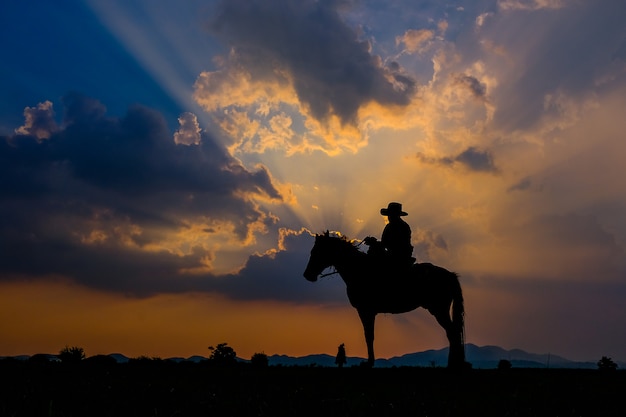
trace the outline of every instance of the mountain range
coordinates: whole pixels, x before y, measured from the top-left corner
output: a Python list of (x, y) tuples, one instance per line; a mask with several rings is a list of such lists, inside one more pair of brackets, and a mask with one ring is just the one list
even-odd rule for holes
[[(490, 369), (497, 368), (500, 360), (508, 360), (514, 368), (560, 368), (597, 369), (597, 362), (582, 362), (574, 361), (555, 355), (529, 353), (519, 349), (507, 350), (497, 346), (479, 346), (472, 344), (465, 344), (466, 360), (471, 363), (474, 369)], [(426, 367), (446, 367), (449, 348), (411, 353), (386, 359), (376, 359), (375, 367), (399, 367), (403, 366)], [(317, 354), (300, 357), (293, 357), (282, 355), (273, 355), (268, 357), (270, 365), (295, 366), (312, 366), (335, 367), (335, 357), (327, 354)], [(358, 357), (348, 357), (346, 366), (357, 366), (366, 359)], [(618, 363), (619, 369), (626, 369), (626, 363)]]
[[(500, 360), (508, 360), (514, 368), (558, 368), (597, 369), (597, 362), (584, 362), (574, 361), (552, 354), (543, 354), (529, 353), (519, 349), (507, 350), (497, 346), (479, 346), (472, 344), (466, 344), (465, 348), (467, 361), (471, 363), (474, 369), (492, 369), (497, 368)], [(375, 366), (380, 368), (409, 366), (416, 367), (445, 367), (447, 363), (448, 348), (411, 353), (386, 359), (382, 358), (376, 360)], [(331, 367), (336, 366), (334, 356), (326, 354), (315, 354), (298, 357), (274, 354), (268, 357), (269, 366), (308, 366)], [(200, 362), (208, 358), (201, 356), (193, 356), (188, 358), (176, 357), (166, 359), (177, 362)], [(347, 357), (346, 367), (359, 366), (366, 359), (359, 357)], [(131, 359), (120, 353), (108, 354), (119, 363), (127, 362)], [(616, 362), (619, 369), (626, 369), (626, 362)], [(27, 355), (14, 357), (18, 359), (29, 359)], [(37, 355), (46, 356), (52, 359), (56, 359), (56, 355)], [(238, 358), (242, 363), (249, 360)]]

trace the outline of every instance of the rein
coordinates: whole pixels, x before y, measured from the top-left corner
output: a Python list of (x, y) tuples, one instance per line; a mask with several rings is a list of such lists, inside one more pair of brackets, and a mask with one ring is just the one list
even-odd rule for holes
[(328, 276), (333, 275), (338, 273), (339, 272), (335, 270), (335, 271), (319, 275), (319, 278), (323, 278)]

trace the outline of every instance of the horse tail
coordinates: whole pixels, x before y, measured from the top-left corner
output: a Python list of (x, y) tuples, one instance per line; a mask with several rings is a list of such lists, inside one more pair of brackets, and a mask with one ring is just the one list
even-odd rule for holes
[(465, 344), (465, 333), (464, 318), (465, 314), (464, 307), (464, 301), (461, 287), (458, 274), (453, 272), (452, 305), (452, 321), (454, 326), (460, 334), (461, 342), (464, 347)]

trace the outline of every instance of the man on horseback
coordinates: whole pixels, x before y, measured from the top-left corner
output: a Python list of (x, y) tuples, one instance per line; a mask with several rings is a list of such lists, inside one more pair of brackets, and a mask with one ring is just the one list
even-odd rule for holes
[(368, 254), (379, 257), (384, 261), (388, 261), (392, 266), (396, 266), (402, 268), (408, 267), (414, 263), (416, 259), (412, 257), (413, 247), (411, 244), (411, 231), (410, 226), (400, 217), (409, 215), (402, 210), (402, 204), (395, 202), (390, 202), (387, 207), (380, 210), (381, 215), (388, 217), (388, 223), (385, 227), (382, 234), (381, 241), (379, 241), (374, 237), (366, 237), (363, 242), (369, 246)]

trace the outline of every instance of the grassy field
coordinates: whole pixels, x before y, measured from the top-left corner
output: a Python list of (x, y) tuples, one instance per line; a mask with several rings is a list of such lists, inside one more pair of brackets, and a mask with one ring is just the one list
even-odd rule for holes
[(384, 369), (297, 367), (254, 368), (248, 365), (231, 368), (217, 368), (202, 364), (150, 361), (122, 364), (94, 364), (80, 363), (70, 366), (58, 363), (33, 363), (26, 361), (0, 361), (0, 416), (324, 416), (625, 416), (626, 404), (623, 396), (626, 391), (626, 371), (602, 372), (595, 370), (521, 369), (499, 370), (470, 370), (458, 373), (439, 368), (388, 368)]

